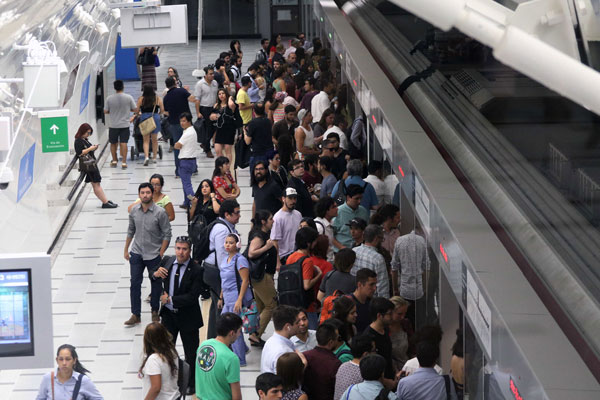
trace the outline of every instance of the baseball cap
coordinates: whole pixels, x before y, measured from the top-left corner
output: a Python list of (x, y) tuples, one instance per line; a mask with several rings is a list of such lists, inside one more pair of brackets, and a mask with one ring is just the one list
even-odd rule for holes
[(300, 109), (297, 115), (300, 122), (302, 122), (303, 117), (304, 118), (308, 111), (307, 109)]
[(291, 187), (287, 187), (285, 190), (285, 197), (297, 197), (297, 193), (296, 189)]
[(361, 218), (353, 218), (353, 219), (349, 221), (346, 225), (346, 226), (353, 227), (357, 227), (363, 230), (365, 229), (367, 225), (366, 221)]

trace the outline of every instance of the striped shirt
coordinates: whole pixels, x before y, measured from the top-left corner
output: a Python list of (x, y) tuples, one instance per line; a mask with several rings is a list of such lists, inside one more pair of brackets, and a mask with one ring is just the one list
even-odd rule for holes
[(363, 244), (353, 249), (356, 254), (356, 260), (351, 270), (351, 275), (356, 275), (357, 271), (364, 268), (367, 268), (374, 271), (377, 275), (376, 291), (375, 296), (380, 297), (389, 298), (389, 279), (385, 260), (381, 254), (374, 247), (364, 244)]
[(400, 276), (399, 287), (399, 292), (400, 296), (408, 300), (417, 300), (423, 296), (423, 292), (422, 275), (426, 268), (426, 245), (425, 240), (422, 236), (416, 235), (413, 230), (411, 233), (398, 237), (395, 243), (392, 257), (391, 266), (392, 270), (399, 271)]

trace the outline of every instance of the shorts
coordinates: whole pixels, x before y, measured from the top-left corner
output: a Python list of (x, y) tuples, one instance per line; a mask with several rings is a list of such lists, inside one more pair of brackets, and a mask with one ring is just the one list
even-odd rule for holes
[(126, 143), (128, 142), (130, 135), (130, 128), (128, 127), (126, 128), (109, 128), (109, 143), (114, 144), (118, 143), (118, 142), (127, 144)]

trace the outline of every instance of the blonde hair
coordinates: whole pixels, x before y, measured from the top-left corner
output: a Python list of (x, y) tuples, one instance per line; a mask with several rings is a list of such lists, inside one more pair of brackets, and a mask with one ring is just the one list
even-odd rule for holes
[(406, 306), (408, 307), (409, 306), (409, 302), (403, 298), (399, 296), (394, 296), (390, 298), (390, 301), (394, 304), (394, 308), (402, 307)]

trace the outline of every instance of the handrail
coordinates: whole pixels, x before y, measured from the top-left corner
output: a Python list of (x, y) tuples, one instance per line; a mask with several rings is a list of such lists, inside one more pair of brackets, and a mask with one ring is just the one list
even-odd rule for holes
[(70, 173), (77, 162), (78, 161), (78, 157), (79, 156), (75, 155), (67, 167), (65, 171), (61, 177), (58, 183), (60, 187), (64, 183)]

